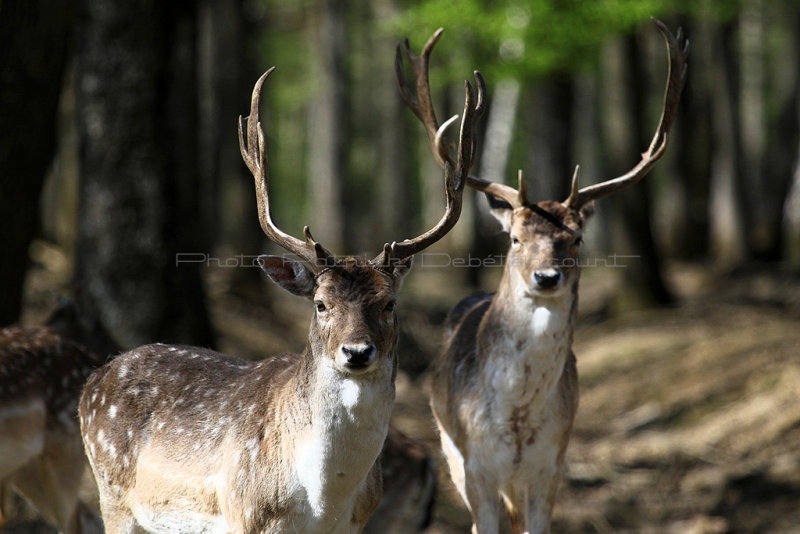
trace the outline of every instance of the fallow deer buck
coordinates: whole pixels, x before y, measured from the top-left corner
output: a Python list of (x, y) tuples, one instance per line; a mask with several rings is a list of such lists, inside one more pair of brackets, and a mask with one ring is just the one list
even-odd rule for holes
[[(433, 367), (431, 405), (454, 483), (472, 515), (474, 534), (498, 533), (502, 498), (514, 533), (547, 533), (567, 445), (578, 402), (578, 387), (575, 357), (571, 349), (578, 298), (578, 255), (585, 223), (593, 210), (593, 200), (629, 186), (641, 179), (664, 153), (683, 84), (688, 46), (680, 31), (676, 38), (660, 21), (653, 19), (667, 42), (669, 66), (662, 116), (649, 148), (631, 171), (617, 178), (579, 189), (576, 168), (569, 197), (563, 202), (548, 201), (529, 203), (521, 172), (518, 189), (469, 176), (467, 184), (486, 193), (493, 213), (512, 239), (503, 276), (496, 293), (477, 293), (462, 300), (448, 316), (443, 350)], [(438, 128), (427, 101), (423, 111), (415, 111), (430, 132)], [(418, 83), (427, 84), (424, 59), (412, 58)]]
[(10, 515), (6, 507), (8, 494), (15, 490), (22, 495), (51, 523), (67, 534), (101, 533), (102, 529), (99, 519), (78, 497), (87, 464), (81, 441), (78, 419), (78, 401), (81, 389), (91, 372), (101, 365), (109, 354), (116, 352), (116, 347), (110, 337), (94, 318), (85, 316), (74, 301), (63, 301), (44, 326), (10, 326), (0, 330), (0, 532)]
[(304, 261), (260, 255), (257, 262), (280, 287), (314, 303), (306, 350), (251, 363), (201, 348), (152, 344), (126, 352), (91, 376), (80, 400), (80, 414), (84, 443), (99, 487), (101, 508), (107, 534), (117, 534), (143, 530), (156, 533), (359, 533), (381, 497), (379, 454), (385, 440), (395, 393), (398, 323), (395, 313), (395, 296), (415, 254), (441, 239), (452, 227), (460, 216), (462, 191), (473, 159), (473, 130), (483, 108), (484, 84), (477, 73), (478, 98), (468, 82), (457, 156), (448, 154), (442, 136), (454, 117), (438, 131), (432, 148), (445, 162), (446, 213), (434, 227), (416, 238), (386, 245), (375, 259), (347, 257), (339, 260), (314, 239), (306, 226), (303, 239), (292, 237), (275, 226), (271, 214), (265, 138), (258, 117), (261, 88), (274, 66), (255, 83), (247, 125), (240, 117), (239, 136), (242, 155), (254, 177), (260, 222), (267, 237)]

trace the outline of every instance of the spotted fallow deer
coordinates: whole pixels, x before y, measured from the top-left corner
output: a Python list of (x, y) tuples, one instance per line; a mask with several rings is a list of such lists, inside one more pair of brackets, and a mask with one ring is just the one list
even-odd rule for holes
[(87, 464), (81, 442), (77, 406), (81, 388), (91, 372), (101, 365), (109, 354), (116, 352), (116, 347), (110, 337), (94, 318), (84, 314), (75, 301), (62, 301), (58, 308), (43, 326), (10, 326), (0, 330), (0, 532), (11, 513), (6, 507), (8, 494), (14, 490), (22, 495), (51, 523), (67, 534), (102, 533), (99, 519), (78, 497)]
[[(498, 533), (501, 499), (506, 507), (514, 533), (549, 533), (550, 518), (578, 400), (576, 362), (571, 348), (577, 308), (579, 275), (578, 258), (585, 222), (593, 210), (593, 200), (638, 182), (665, 152), (669, 132), (676, 112), (684, 78), (688, 46), (680, 32), (674, 37), (662, 22), (653, 19), (668, 44), (669, 66), (662, 117), (651, 143), (640, 162), (626, 175), (580, 189), (577, 184), (577, 168), (569, 197), (564, 201), (528, 202), (521, 172), (518, 189), (468, 176), (468, 185), (487, 193), (493, 213), (510, 237), (511, 242), (502, 279), (496, 292), (474, 294), (461, 301), (448, 316), (442, 352), (432, 367), (431, 405), (452, 479), (472, 515), (474, 534)], [(410, 56), (418, 82), (425, 84), (425, 60)], [(435, 131), (439, 124), (423, 112), (416, 112), (429, 131)], [(403, 85), (402, 72), (398, 68), (399, 82)]]
[(394, 302), (413, 255), (439, 240), (454, 226), (460, 214), (462, 190), (472, 162), (474, 126), (483, 108), (484, 85), (478, 74), (478, 96), (468, 82), (457, 155), (451, 157), (442, 137), (450, 119), (438, 132), (432, 148), (445, 162), (446, 213), (434, 227), (416, 238), (385, 245), (382, 252), (372, 260), (361, 257), (336, 258), (314, 239), (306, 226), (303, 240), (284, 233), (273, 223), (270, 206), (265, 138), (258, 117), (261, 88), (273, 66), (254, 85), (249, 118), (240, 120), (239, 135), (242, 156), (255, 179), (259, 218), (266, 236), (302, 260), (260, 255), (257, 262), (278, 286), (313, 303), (313, 312), (305, 351), (249, 362), (200, 348), (157, 344), (144, 346), (123, 354), (91, 376), (80, 401), (80, 417), (84, 442), (99, 488), (101, 509), (107, 534), (118, 534), (143, 530), (155, 533), (359, 533), (381, 497), (379, 454), (385, 439), (395, 394), (398, 325)]

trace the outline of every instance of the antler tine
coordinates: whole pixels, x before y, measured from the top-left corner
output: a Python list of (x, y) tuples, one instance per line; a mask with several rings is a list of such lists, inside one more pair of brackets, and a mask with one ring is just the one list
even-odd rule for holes
[(305, 240), (298, 239), (280, 230), (273, 222), (269, 197), (269, 185), (268, 154), (264, 135), (259, 118), (260, 93), (264, 82), (276, 68), (272, 66), (259, 78), (254, 87), (251, 99), (250, 115), (246, 119), (247, 140), (245, 144), (245, 119), (240, 116), (238, 132), (240, 151), (244, 161), (254, 177), (259, 218), (262, 229), (268, 238), (285, 249), (297, 255), (310, 264), (313, 270), (317, 272), (331, 261), (333, 256), (321, 245), (314, 240), (307, 225), (304, 229)]
[[(683, 36), (682, 29), (678, 30), (677, 37), (671, 33), (663, 22), (655, 18), (650, 18), (665, 38), (669, 58), (668, 65), (668, 74), (661, 117), (656, 131), (647, 151), (643, 153), (640, 162), (624, 175), (580, 189), (573, 183), (572, 191), (563, 205), (576, 210), (591, 201), (605, 196), (636, 183), (644, 177), (666, 150), (670, 131), (678, 106), (685, 78), (689, 45), (689, 41)], [(577, 175), (572, 179), (575, 182)]]
[[(413, 112), (425, 126), (431, 144), (435, 147), (435, 137), (440, 125), (437, 120), (431, 97), (429, 81), (429, 63), (430, 55), (444, 30), (440, 27), (433, 34), (426, 43), (418, 57), (411, 52), (409, 41), (407, 38), (397, 45), (395, 61), (395, 71), (401, 96)], [(408, 59), (414, 72), (414, 81), (416, 96), (412, 95), (405, 81), (403, 70), (403, 52)], [(447, 151), (434, 150), (434, 155), (440, 166), (444, 167), (446, 162), (455, 165)]]
[[(464, 187), (474, 160), (475, 148), (475, 127), (485, 108), (485, 83), (480, 73), (475, 70), (477, 93), (469, 83), (465, 81), (465, 101), (459, 136), (458, 157), (454, 163), (445, 146), (444, 135), (446, 130), (459, 117), (455, 115), (435, 130), (433, 137), (434, 153), (441, 155), (445, 178), (445, 190), (446, 202), (445, 213), (435, 226), (420, 236), (385, 246), (383, 252), (371, 261), (375, 264), (388, 265), (393, 261), (400, 261), (428, 247), (439, 240), (451, 230), (460, 216), (462, 205), (462, 196)], [(429, 41), (426, 49), (439, 38), (440, 30)], [(433, 117), (433, 109), (431, 105), (430, 114)], [(402, 77), (397, 79), (402, 85)], [(429, 123), (424, 122), (427, 128)]]
[(473, 188), (501, 199), (508, 203), (514, 209), (524, 206), (524, 201), (521, 197), (519, 190), (505, 184), (489, 181), (471, 175), (467, 177), (467, 184)]

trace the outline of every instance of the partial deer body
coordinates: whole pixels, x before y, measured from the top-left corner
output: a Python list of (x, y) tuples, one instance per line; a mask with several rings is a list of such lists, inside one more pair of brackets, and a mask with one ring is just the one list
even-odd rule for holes
[[(156, 533), (256, 533), (301, 532), (310, 534), (360, 532), (381, 496), (379, 455), (385, 439), (394, 398), (398, 325), (394, 310), (395, 296), (411, 263), (411, 256), (443, 237), (459, 218), (463, 187), (471, 165), (473, 125), (479, 115), (472, 88), (468, 87), (459, 145), (466, 146), (452, 166), (445, 165), (446, 214), (433, 229), (413, 239), (387, 244), (376, 258), (336, 258), (312, 237), (306, 226), (303, 240), (287, 234), (276, 227), (271, 216), (265, 138), (258, 119), (260, 89), (272, 68), (255, 83), (248, 120), (240, 120), (239, 138), (242, 155), (254, 177), (260, 222), (267, 237), (299, 257), (301, 261), (272, 256), (259, 256), (261, 266), (279, 286), (314, 303), (306, 350), (253, 363), (195, 347), (150, 345), (125, 353), (93, 375), (84, 390), (79, 408), (84, 442), (99, 487), (101, 507), (107, 533), (115, 534), (143, 529)], [(444, 154), (443, 129), (437, 133), (434, 149)]]
[(437, 487), (436, 462), (423, 444), (405, 435), (391, 425), (380, 457), (383, 483), (383, 495), (379, 504), (363, 531), (368, 534), (409, 534), (415, 532), (423, 532), (429, 525), (432, 519), (433, 509)]
[(13, 488), (26, 497), (45, 518), (67, 534), (102, 531), (94, 515), (77, 497), (87, 464), (81, 443), (77, 412), (78, 399), (84, 382), (93, 370), (100, 366), (103, 360), (87, 351), (85, 347), (64, 336), (56, 329), (48, 326), (30, 327), (12, 326), (0, 330), (0, 527), (7, 516), (5, 494)]
[[(456, 306), (449, 316), (443, 349), (432, 370), (431, 405), (453, 481), (473, 517), (473, 534), (498, 533), (502, 500), (514, 533), (549, 533), (549, 524), (578, 399), (576, 361), (571, 348), (578, 301), (578, 254), (585, 223), (593, 209), (593, 200), (630, 185), (641, 179), (664, 153), (682, 87), (687, 49), (679, 32), (676, 39), (660, 21), (654, 21), (666, 39), (670, 59), (663, 114), (652, 143), (639, 164), (624, 176), (578, 190), (576, 169), (569, 198), (563, 201), (528, 202), (524, 179), (520, 171), (518, 189), (468, 176), (468, 185), (487, 193), (493, 213), (512, 239), (503, 276), (497, 292), (472, 295)], [(432, 129), (438, 123), (417, 114)]]
[[(380, 471), (375, 461), (382, 448), (393, 403), (396, 362), (396, 319), (391, 308), (396, 288), (394, 277), (355, 263), (330, 272), (318, 279), (314, 299), (331, 304), (331, 308), (313, 315), (307, 351), (251, 363), (194, 347), (148, 345), (120, 356), (92, 377), (86, 388), (82, 408), (86, 445), (98, 480), (107, 532), (127, 532), (135, 523), (151, 532), (350, 532), (363, 525), (380, 497)], [(354, 360), (346, 351), (351, 350), (360, 356)], [(361, 288), (371, 288), (367, 298)], [(372, 353), (363, 356), (365, 346)]]
[[(571, 348), (578, 293), (577, 251), (583, 224), (583, 215), (570, 212), (558, 203), (547, 202), (510, 212), (512, 244), (498, 292), (474, 295), (461, 302), (449, 316), (443, 352), (434, 364), (431, 403), (454, 484), (472, 512), (477, 532), (497, 532), (499, 521), (498, 492), (511, 516), (514, 532), (546, 532), (571, 427), (578, 404), (577, 371)], [(555, 227), (552, 218), (539, 212), (559, 217), (559, 227)]]

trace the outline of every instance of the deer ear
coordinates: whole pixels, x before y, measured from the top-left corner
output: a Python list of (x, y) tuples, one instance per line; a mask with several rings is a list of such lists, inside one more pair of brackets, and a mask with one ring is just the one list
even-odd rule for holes
[(490, 212), (501, 224), (503, 231), (509, 233), (511, 226), (511, 218), (513, 211), (512, 206), (507, 202), (498, 198), (491, 194), (485, 193), (490, 208)]
[(263, 255), (258, 257), (258, 262), (261, 267), (275, 283), (287, 291), (295, 295), (312, 298), (315, 286), (315, 279), (313, 274), (305, 265), (298, 261), (290, 260), (282, 257)]
[(595, 208), (594, 199), (585, 204), (580, 208), (580, 213), (584, 221), (588, 221), (595, 213)]
[(393, 273), (395, 281), (395, 291), (398, 291), (402, 285), (405, 276), (407, 275), (411, 268), (413, 263), (413, 256), (409, 256), (411, 257), (406, 258), (401, 261), (393, 263)]

